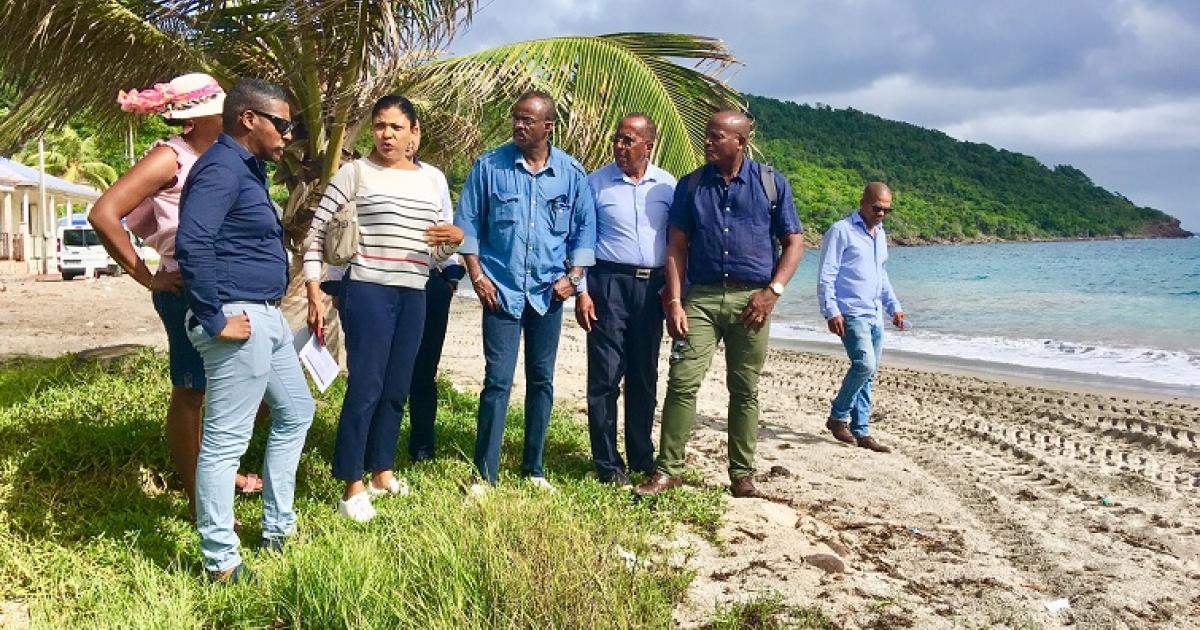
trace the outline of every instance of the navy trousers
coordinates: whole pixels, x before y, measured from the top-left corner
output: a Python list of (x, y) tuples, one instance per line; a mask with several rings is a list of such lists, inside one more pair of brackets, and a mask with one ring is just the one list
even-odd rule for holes
[(408, 447), (411, 460), (415, 462), (432, 459), (435, 455), (435, 425), (438, 397), (436, 381), (438, 366), (443, 349), (453, 291), (451, 285), (440, 272), (432, 270), (426, 286), (426, 308), (424, 330), (413, 371), (412, 384), (409, 397), (409, 407), (411, 418), (411, 431)]
[(664, 280), (660, 271), (648, 279), (638, 279), (634, 275), (599, 264), (588, 273), (588, 291), (594, 303), (597, 317), (587, 338), (588, 373), (587, 394), (589, 432), (594, 463), (600, 479), (609, 480), (614, 474), (625, 472), (626, 466), (617, 447), (617, 403), (624, 380), (625, 446), (629, 469), (650, 475), (655, 471), (653, 443), (651, 437), (656, 404), (657, 370), (664, 318), (660, 295)]
[(392, 470), (395, 466), (395, 456), (404, 407), (412, 379), (413, 365), (421, 339), (425, 315), (425, 295), (424, 290), (389, 286), (347, 279), (343, 281), (339, 301), (347, 353), (348, 383), (336, 437), (333, 462), (333, 477), (345, 481), (361, 481), (364, 471)]

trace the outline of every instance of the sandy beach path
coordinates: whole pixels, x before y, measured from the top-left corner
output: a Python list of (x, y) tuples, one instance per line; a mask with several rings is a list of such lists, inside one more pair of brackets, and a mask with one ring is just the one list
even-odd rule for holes
[[(675, 614), (681, 627), (699, 627), (710, 619), (715, 606), (775, 591), (794, 604), (818, 605), (841, 627), (970, 627), (1200, 628), (1200, 406), (1194, 401), (1064, 391), (952, 373), (892, 366), (885, 351), (873, 424), (877, 437), (897, 451), (883, 456), (835, 442), (823, 429), (829, 401), (847, 364), (842, 358), (789, 350), (771, 350), (760, 384), (759, 486), (771, 499), (731, 500), (716, 545), (686, 531), (664, 544), (664, 553), (682, 554), (697, 574), (687, 598)], [(0, 359), (23, 354), (47, 356), (125, 342), (164, 346), (166, 341), (145, 291), (127, 279), (41, 283), (4, 277), (0, 282)], [(697, 429), (688, 452), (688, 465), (701, 470), (706, 484), (726, 485), (724, 361), (718, 354), (702, 389)], [(443, 372), (462, 388), (475, 391), (483, 380), (479, 306), (471, 299), (456, 298), (442, 364)], [(567, 316), (555, 380), (558, 405), (585, 421), (586, 352), (583, 334)], [(1052, 613), (1043, 604), (1063, 597), (1070, 608)], [(665, 348), (660, 369), (660, 399), (665, 390)], [(518, 368), (515, 402), (524, 382)]]
[[(1200, 628), (1200, 408), (1195, 401), (1155, 400), (1038, 388), (958, 374), (890, 367), (885, 356), (873, 425), (879, 438), (897, 451), (881, 456), (835, 442), (823, 428), (830, 400), (847, 366), (846, 359), (789, 350), (771, 350), (760, 383), (759, 485), (772, 499), (733, 501), (717, 546), (687, 535), (698, 576), (676, 619), (684, 626), (701, 626), (716, 605), (774, 591), (797, 603), (819, 604), (845, 627), (1063, 626)], [(689, 465), (703, 470), (707, 483), (727, 485), (725, 363), (718, 354), (701, 391), (697, 429), (687, 456)], [(468, 298), (455, 301), (442, 367), (462, 387), (479, 388), (482, 377), (478, 305)], [(586, 348), (583, 333), (568, 320), (561, 343), (555, 382), (558, 402), (585, 418)], [(845, 571), (825, 572), (818, 554), (836, 555)], [(1050, 613), (1043, 603), (1066, 597), (1071, 608)], [(666, 345), (660, 367), (660, 398), (665, 391)]]

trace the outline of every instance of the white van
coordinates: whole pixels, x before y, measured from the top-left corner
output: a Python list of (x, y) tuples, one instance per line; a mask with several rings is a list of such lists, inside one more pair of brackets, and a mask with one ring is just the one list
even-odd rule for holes
[(85, 274), (91, 274), (98, 278), (102, 273), (117, 277), (122, 276), (122, 269), (108, 254), (101, 243), (96, 232), (87, 224), (76, 224), (71, 226), (60, 226), (58, 230), (58, 267), (63, 280), (69, 280)]

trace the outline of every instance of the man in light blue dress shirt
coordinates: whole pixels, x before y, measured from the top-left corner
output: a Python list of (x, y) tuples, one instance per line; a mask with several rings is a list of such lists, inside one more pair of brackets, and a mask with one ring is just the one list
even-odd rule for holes
[(890, 449), (870, 435), (868, 421), (872, 403), (872, 384), (881, 357), (883, 340), (883, 313), (887, 312), (896, 328), (905, 329), (905, 314), (893, 290), (884, 265), (888, 257), (886, 236), (882, 224), (886, 215), (892, 211), (892, 193), (882, 182), (871, 182), (864, 190), (858, 211), (835, 223), (824, 235), (818, 285), (818, 303), (830, 331), (840, 337), (851, 361), (851, 366), (834, 400), (826, 426), (838, 440), (877, 452), (889, 453)]
[[(512, 109), (512, 142), (484, 155), (476, 161), (464, 187), (454, 221), (466, 234), (460, 250), (470, 281), (483, 306), (482, 326), (485, 363), (484, 387), (480, 399), (474, 462), (480, 478), (492, 485), (497, 483), (501, 444), (520, 340), (525, 339), (525, 439), (521, 471), (536, 488), (553, 491), (543, 471), (543, 450), (553, 399), (553, 376), (561, 326), (563, 301), (575, 293), (586, 268), (594, 263), (595, 223), (594, 201), (583, 166), (548, 142), (557, 117), (553, 97), (541, 92), (529, 92), (519, 97)], [(477, 482), (470, 490), (477, 495), (487, 491), (488, 486)]]
[(656, 126), (648, 116), (638, 113), (623, 117), (612, 139), (614, 161), (592, 173), (588, 178), (595, 200), (597, 221), (596, 262), (576, 295), (576, 320), (588, 334), (588, 421), (594, 466), (602, 482), (620, 486), (629, 485), (626, 464), (617, 448), (617, 404), (624, 379), (625, 448), (629, 469), (648, 475), (654, 474), (654, 449), (651, 437), (656, 403), (657, 370), (664, 318), (660, 294), (664, 283), (663, 268), (666, 260), (667, 222), (676, 182), (673, 176), (651, 163), (649, 158), (656, 139)]

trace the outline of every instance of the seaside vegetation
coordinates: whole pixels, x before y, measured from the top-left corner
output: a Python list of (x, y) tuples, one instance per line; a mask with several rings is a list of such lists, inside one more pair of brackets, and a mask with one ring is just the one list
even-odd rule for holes
[(798, 214), (811, 234), (820, 234), (858, 205), (864, 183), (876, 180), (887, 182), (893, 189), (896, 212), (888, 217), (888, 235), (902, 243), (1156, 236), (1187, 236), (1175, 218), (1152, 208), (1135, 206), (1128, 198), (1097, 186), (1079, 169), (1063, 164), (1050, 169), (1033, 157), (979, 143), (958, 141), (941, 132), (847, 108), (838, 110), (825, 105), (804, 105), (747, 94), (750, 110), (756, 121), (756, 143), (764, 158), (790, 179)]
[[(298, 534), (279, 555), (257, 550), (261, 500), (239, 496), (236, 505), (245, 556), (257, 579), (227, 588), (206, 583), (194, 528), (185, 519), (186, 501), (172, 475), (162, 425), (169, 388), (165, 358), (145, 351), (105, 364), (72, 356), (11, 361), (0, 366), (0, 603), (27, 606), (34, 627), (176, 628), (181, 627), (317, 627), (462, 628), (541, 627), (667, 627), (693, 575), (684, 567), (667, 561), (658, 543), (670, 540), (681, 523), (712, 536), (725, 505), (721, 488), (700, 487), (636, 502), (628, 491), (604, 487), (586, 474), (591, 467), (585, 426), (558, 413), (550, 425), (546, 458), (559, 493), (546, 496), (517, 479), (521, 409), (510, 414), (500, 486), (481, 500), (466, 499), (462, 486), (469, 479), (477, 399), (444, 383), (438, 419), (440, 458), (433, 464), (409, 465), (402, 452), (399, 470), (415, 489), (410, 497), (378, 501), (379, 517), (365, 526), (336, 517), (333, 505), (341, 485), (328, 473), (344, 379), (318, 398), (318, 409), (297, 474)], [(247, 470), (259, 470), (265, 432), (257, 431), (244, 463)]]

